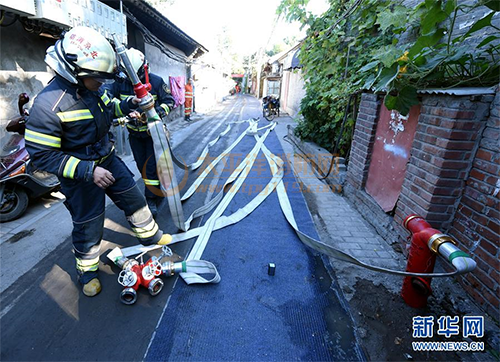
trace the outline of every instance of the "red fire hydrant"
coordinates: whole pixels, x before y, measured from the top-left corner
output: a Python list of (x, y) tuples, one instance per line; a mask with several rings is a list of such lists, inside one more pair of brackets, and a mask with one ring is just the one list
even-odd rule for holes
[[(421, 217), (413, 214), (409, 216), (404, 220), (403, 224), (412, 234), (407, 266), (406, 272), (419, 273), (433, 273), (437, 253), (453, 265), (456, 270), (455, 274), (462, 274), (474, 270), (476, 266), (475, 261), (466, 253), (462, 251), (455, 246), (456, 242), (453, 238), (435, 229)], [(409, 276), (404, 279), (401, 295), (406, 303), (413, 308), (424, 308), (427, 304), (427, 299), (432, 293), (430, 277), (423, 277)]]
[[(404, 221), (404, 226), (412, 233), (411, 244), (409, 252), (406, 271), (417, 273), (432, 273), (434, 268), (436, 258), (436, 254), (429, 249), (428, 244), (428, 240), (435, 235), (440, 234), (439, 230), (433, 229), (422, 217), (415, 215), (410, 215)], [(401, 294), (405, 302), (410, 306), (414, 308), (421, 308), (427, 306), (427, 297), (432, 294), (431, 283), (431, 278), (415, 277), (406, 277), (404, 280)]]

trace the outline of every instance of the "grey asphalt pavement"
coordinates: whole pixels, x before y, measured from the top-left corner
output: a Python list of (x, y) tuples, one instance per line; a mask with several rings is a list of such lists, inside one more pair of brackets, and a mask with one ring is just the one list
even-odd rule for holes
[[(123, 213), (112, 204), (107, 205), (104, 235), (101, 250), (100, 278), (104, 289), (95, 299), (83, 296), (75, 278), (74, 259), (71, 250), (71, 218), (62, 203), (58, 201), (50, 204), (50, 213), (43, 208), (25, 219), (24, 228), (22, 222), (10, 230), (18, 231), (7, 238), (3, 233), (0, 248), (2, 272), (0, 282), (2, 290), (0, 297), (1, 352), (0, 357), (2, 361), (22, 361), (129, 360), (141, 360), (145, 352), (176, 279), (172, 278), (165, 281), (164, 291), (152, 299), (146, 291), (140, 291), (137, 303), (132, 307), (123, 305), (118, 299), (121, 287), (116, 280), (119, 270), (107, 260), (106, 255), (114, 246), (130, 246), (138, 244), (129, 229)], [(246, 100), (238, 97), (230, 99), (213, 112), (202, 117), (196, 115), (190, 123), (179, 120), (170, 125), (174, 150), (188, 163), (194, 162), (206, 143), (226, 128), (220, 120), (235, 121), (243, 116)], [(165, 204), (157, 221), (163, 230), (170, 233), (177, 232), (168, 215), (168, 208)], [(236, 134), (228, 134), (211, 149), (214, 154), (218, 154), (234, 141)], [(210, 194), (195, 194), (187, 204), (186, 213), (203, 204)], [(184, 256), (191, 247), (190, 241), (173, 246), (173, 252), (180, 257)], [(128, 158), (127, 162), (131, 171), (136, 169), (132, 160)], [(206, 179), (208, 183), (217, 182), (216, 177)]]
[[(104, 235), (101, 250), (100, 277), (103, 287), (101, 294), (93, 299), (83, 296), (75, 277), (74, 258), (71, 252), (71, 218), (59, 198), (49, 200), (48, 208), (41, 206), (3, 235), (0, 247), (1, 276), (0, 313), (1, 361), (74, 361), (79, 360), (122, 361), (142, 360), (163, 312), (168, 305), (171, 290), (177, 281), (176, 277), (165, 280), (164, 290), (153, 299), (144, 289), (139, 292), (137, 303), (133, 307), (124, 305), (117, 299), (122, 288), (116, 281), (119, 270), (106, 259), (107, 253), (116, 246), (126, 247), (137, 244), (121, 211), (111, 203), (107, 205)], [(186, 163), (194, 162), (206, 144), (226, 128), (225, 123), (260, 116), (260, 102), (251, 96), (229, 97), (219, 108), (208, 114), (192, 116), (192, 123), (179, 119), (169, 124), (174, 152)], [(340, 195), (306, 193), (305, 196), (322, 240), (335, 243), (329, 236), (331, 232), (340, 232), (343, 222), (359, 229), (365, 226), (360, 216), (354, 213)], [(299, 167), (308, 174), (299, 178), (303, 184), (315, 186), (318, 181), (300, 158), (295, 159), (293, 147), (282, 139), (287, 133), (287, 126), (295, 122), (287, 116), (277, 119), (276, 133), (291, 164)], [(326, 266), (320, 277), (322, 288), (331, 289), (331, 303), (347, 305), (332, 272), (327, 257)], [(183, 205), (187, 215), (211, 198), (209, 193), (197, 193)], [(177, 233), (169, 215), (168, 207), (165, 202), (157, 220), (163, 231)], [(330, 333), (352, 334), (352, 322), (337, 326), (334, 318), (325, 311)], [(239, 134), (231, 132), (213, 147), (210, 153), (218, 156)], [(176, 258), (182, 259), (191, 248), (193, 239), (172, 246)], [(216, 185), (221, 172), (217, 168), (205, 182)], [(128, 157), (125, 162), (141, 181), (132, 158)], [(351, 248), (357, 249), (356, 235), (344, 234), (344, 238), (352, 238)], [(197, 176), (196, 172), (187, 177), (188, 185)], [(200, 217), (192, 226), (198, 225), (203, 221)], [(183, 177), (182, 170), (177, 170), (179, 179)], [(393, 255), (384, 254), (389, 260)]]

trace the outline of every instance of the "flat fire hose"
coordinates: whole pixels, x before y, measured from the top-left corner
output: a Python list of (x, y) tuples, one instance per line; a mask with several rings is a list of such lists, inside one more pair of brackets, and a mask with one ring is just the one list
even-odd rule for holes
[[(227, 134), (231, 130), (231, 126), (229, 123), (226, 130), (219, 134), (214, 140), (210, 141), (199, 156), (197, 161), (189, 165), (185, 164), (177, 158), (174, 152), (172, 152), (172, 157), (173, 161), (177, 166), (186, 170), (191, 171), (195, 170), (200, 167), (203, 163), (207, 155), (209, 150), (213, 145), (217, 143), (219, 139)], [(169, 140), (167, 138), (168, 146), (172, 151), (172, 147)]]
[[(180, 274), (188, 284), (201, 283), (218, 283), (221, 279), (213, 263), (199, 260), (203, 253), (212, 232), (236, 223), (246, 217), (253, 211), (276, 189), (281, 209), (286, 219), (296, 232), (300, 240), (309, 247), (327, 255), (374, 271), (403, 276), (428, 277), (449, 277), (457, 274), (459, 270), (448, 273), (414, 273), (389, 269), (367, 264), (342, 251), (306, 235), (299, 230), (295, 220), (290, 202), (282, 181), (283, 175), (283, 160), (270, 152), (263, 143), (276, 124), (274, 123), (260, 129), (268, 128), (262, 137), (258, 137), (257, 121), (249, 120), (250, 126), (244, 132), (205, 169), (181, 198), (174, 168), (174, 163), (170, 146), (160, 119), (155, 110), (153, 98), (149, 95), (141, 101), (141, 106), (145, 105), (148, 118), (148, 128), (152, 137), (160, 182), (162, 186), (162, 190), (167, 197), (170, 210), (174, 223), (183, 232), (172, 236), (175, 243), (198, 236), (197, 240), (186, 260), (186, 264), (195, 261), (202, 262), (194, 265), (192, 270), (187, 269)], [(253, 134), (256, 141), (255, 146), (231, 175), (220, 192), (210, 202), (194, 211), (186, 221), (181, 202), (191, 197), (210, 172), (247, 134)], [(269, 164), (272, 174), (271, 180), (261, 192), (248, 204), (229, 216), (221, 216), (242, 185), (250, 171), (258, 154), (262, 150)], [(140, 245), (122, 249), (123, 255), (128, 256), (153, 250), (162, 247), (157, 245), (149, 246)], [(118, 46), (117, 51), (126, 67), (128, 73), (134, 84), (140, 83), (127, 58), (123, 46)], [(212, 210), (218, 204), (213, 214), (202, 227), (190, 229), (190, 223), (194, 218), (205, 214)], [(213, 278), (207, 279), (198, 274), (212, 274)], [(233, 184), (225, 196), (224, 191), (231, 184)], [(197, 168), (201, 165), (204, 160), (198, 160)], [(226, 129), (225, 134), (230, 131)]]
[[(209, 150), (213, 145), (217, 143), (219, 139), (227, 134), (231, 129), (231, 125), (237, 122), (232, 122), (227, 125), (227, 128), (214, 139), (207, 144), (204, 149), (199, 156), (197, 161), (189, 165), (185, 164), (177, 158), (175, 154), (168, 138), (167, 139), (168, 145), (169, 143), (169, 148), (172, 152), (172, 157), (174, 164), (183, 169), (190, 171), (196, 170), (198, 168), (202, 165), (207, 155)], [(225, 122), (232, 112), (238, 103), (237, 101), (228, 112), (226, 116), (221, 119), (221, 123)]]
[[(448, 277), (456, 275), (457, 271), (446, 273), (414, 273), (389, 269), (365, 263), (338, 249), (313, 238), (301, 232), (297, 226), (286, 190), (282, 181), (283, 175), (283, 159), (271, 153), (263, 143), (271, 128), (261, 137), (255, 135), (256, 145), (229, 178), (228, 182), (238, 174), (236, 183), (226, 195), (224, 204), (218, 208), (204, 226), (192, 229), (185, 232), (173, 235), (172, 244), (196, 237), (198, 238), (187, 259), (188, 261), (200, 258), (207, 244), (210, 234), (214, 231), (237, 223), (254, 211), (272, 192), (276, 189), (282, 212), (289, 223), (296, 232), (300, 240), (306, 245), (320, 252), (337, 259), (375, 271), (402, 276), (429, 277)], [(272, 177), (270, 181), (259, 194), (246, 205), (229, 216), (221, 216), (225, 209), (245, 179), (254, 161), (253, 154), (257, 154), (262, 150), (271, 169)], [(124, 255), (129, 256), (157, 249), (159, 246), (138, 246), (121, 249)], [(211, 281), (187, 272), (185, 281), (189, 284), (200, 282), (206, 283)]]

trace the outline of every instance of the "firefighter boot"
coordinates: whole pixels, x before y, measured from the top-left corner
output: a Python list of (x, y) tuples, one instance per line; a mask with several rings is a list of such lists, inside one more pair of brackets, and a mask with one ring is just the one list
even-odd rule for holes
[(172, 241), (172, 236), (169, 234), (163, 234), (161, 238), (158, 242), (157, 244), (160, 245), (166, 245), (171, 243)]
[(83, 285), (83, 292), (85, 296), (91, 297), (95, 296), (100, 293), (101, 289), (101, 285), (99, 280), (98, 278), (94, 278), (87, 283)]

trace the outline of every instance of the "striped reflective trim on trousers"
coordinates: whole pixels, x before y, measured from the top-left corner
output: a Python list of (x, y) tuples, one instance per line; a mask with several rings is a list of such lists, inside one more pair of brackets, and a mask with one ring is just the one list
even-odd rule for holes
[(81, 160), (75, 157), (71, 156), (70, 156), (68, 160), (66, 162), (63, 172), (63, 177), (73, 179), (76, 171), (76, 169)]
[(79, 110), (62, 112), (58, 112), (57, 115), (63, 123), (64, 122), (72, 122), (89, 119), (93, 119), (93, 115), (89, 109), (81, 109)]
[(168, 115), (169, 113), (169, 107), (165, 104), (161, 104), (160, 107), (162, 107), (166, 114)]
[(159, 228), (157, 224), (153, 219), (146, 227), (132, 227), (132, 229), (136, 237), (140, 239), (145, 239), (153, 237), (159, 230)]
[(85, 259), (75, 258), (76, 260), (76, 269), (81, 272), (84, 273), (84, 272), (97, 271), (99, 266), (99, 258), (97, 255), (97, 257), (90, 259)]
[(28, 141), (39, 144), (56, 148), (61, 148), (61, 138), (45, 134), (27, 129), (26, 128), (25, 135), (25, 140)]
[(143, 180), (145, 184), (145, 185), (158, 186), (160, 185), (160, 181), (159, 180), (145, 179), (143, 177)]
[(148, 130), (148, 126), (136, 126), (129, 124), (127, 124), (127, 128), (128, 128), (134, 131), (139, 132), (144, 132)]

